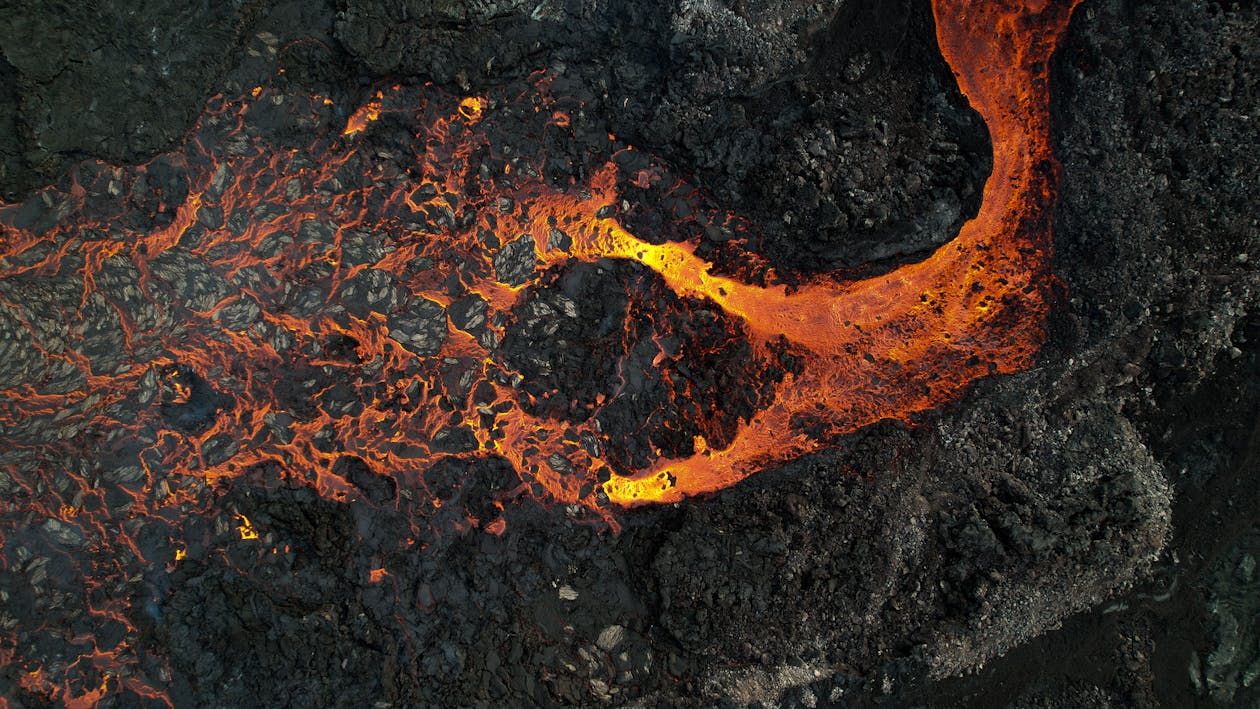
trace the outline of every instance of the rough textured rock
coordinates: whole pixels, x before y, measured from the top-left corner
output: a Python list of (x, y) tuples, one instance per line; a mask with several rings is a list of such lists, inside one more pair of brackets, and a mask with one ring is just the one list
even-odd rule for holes
[(0, 111), (0, 126), (6, 127), (0, 149), (5, 169), (0, 175), (0, 189), (8, 196), (50, 180), (71, 162), (89, 155), (125, 162), (167, 147), (189, 128), (207, 96), (235, 56), (243, 30), (259, 4), (242, 0), (197, 4), (148, 0), (128, 4), (19, 2), (8, 5), (0, 20), (0, 95), (9, 97)]

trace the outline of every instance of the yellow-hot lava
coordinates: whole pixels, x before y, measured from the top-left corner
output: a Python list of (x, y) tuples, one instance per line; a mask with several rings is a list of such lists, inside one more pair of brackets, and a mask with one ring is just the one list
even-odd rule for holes
[[(242, 540), (251, 540), (258, 539), (258, 534), (249, 519), (244, 515), (238, 513), (237, 517), (238, 523), (237, 528), (238, 532)], [(178, 551), (176, 556), (179, 557)]]

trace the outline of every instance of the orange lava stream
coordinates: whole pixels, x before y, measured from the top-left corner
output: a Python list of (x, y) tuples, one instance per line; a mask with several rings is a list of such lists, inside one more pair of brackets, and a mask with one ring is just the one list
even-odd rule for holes
[[(0, 206), (0, 308), (9, 331), (0, 348), (27, 358), (0, 373), (0, 431), (13, 443), (0, 452), (0, 479), (10, 493), (0, 500), (0, 548), (43, 522), (83, 547), (83, 588), (105, 589), (104, 579), (204, 554), (171, 538), (170, 550), (145, 552), (131, 531), (147, 519), (175, 522), (196, 514), (220, 518), (222, 542), (264, 544), (268, 531), (244, 515), (216, 508), (210, 485), (260, 469), (304, 481), (330, 499), (369, 498), (365, 487), (386, 479), (396, 488), (372, 501), (443, 518), (457, 529), (505, 530), (504, 507), (521, 495), (593, 509), (617, 526), (606, 506), (666, 502), (727, 487), (760, 470), (832, 444), (835, 437), (886, 418), (907, 421), (954, 399), (978, 377), (1028, 368), (1043, 341), (1050, 292), (1051, 217), (1058, 173), (1049, 142), (1047, 62), (1078, 0), (934, 0), (938, 40), (961, 88), (989, 127), (995, 156), (978, 216), (928, 259), (870, 279), (846, 283), (819, 276), (797, 287), (758, 285), (714, 273), (692, 243), (650, 243), (607, 216), (617, 202), (618, 166), (611, 161), (585, 185), (559, 192), (526, 160), (481, 161), (494, 148), (478, 125), (501, 112), (530, 111), (556, 130), (569, 130), (571, 117), (543, 95), (498, 102), (482, 97), (397, 99), (401, 86), (379, 93), (348, 117), (323, 96), (294, 107), (293, 97), (260, 87), (238, 102), (220, 101), (177, 151), (163, 157), (187, 179), (187, 195), (164, 203), (166, 226), (146, 231), (129, 225), (160, 189), (123, 187), (124, 177), (144, 185), (150, 166), (97, 169), (94, 184), (46, 191), (27, 204)], [(802, 365), (774, 387), (773, 399), (719, 445), (696, 436), (693, 456), (672, 460), (659, 451), (645, 470), (618, 470), (608, 459), (606, 433), (595, 415), (571, 424), (533, 413), (522, 379), (498, 350), (508, 318), (529, 299), (531, 285), (499, 282), (491, 251), (530, 238), (537, 265), (561, 269), (577, 261), (624, 259), (640, 262), (690, 305), (721, 310), (742, 324), (758, 361), (770, 361), (786, 346)], [(89, 613), (127, 627), (127, 639), (112, 650), (96, 650), (90, 637), (71, 639), (85, 650), (79, 663), (53, 673), (30, 667), (23, 686), (70, 706), (89, 705), (118, 689), (161, 699), (160, 681), (101, 674), (128, 663), (139, 636), (122, 597), (87, 593)], [(506, 458), (520, 476), (472, 512), (425, 474), (446, 460)], [(346, 127), (303, 148), (262, 146), (243, 126), (281, 106), (305, 126), (327, 126), (338, 115)], [(103, 318), (118, 321), (120, 358), (89, 354), (87, 332)], [(486, 301), (482, 328), (457, 329), (446, 311), (469, 292)], [(402, 120), (416, 142), (392, 151), (364, 139), (376, 123)], [(208, 399), (200, 385), (226, 402), (197, 426), (172, 426), (169, 412)], [(349, 243), (366, 235), (380, 239), (372, 258), (353, 257)], [(135, 470), (107, 486), (98, 481), (103, 461)], [(349, 454), (370, 472), (368, 481), (337, 468)], [(439, 442), (457, 428), (474, 439), (455, 451)], [(419, 312), (437, 328), (417, 335), (405, 322)], [(118, 215), (94, 218), (86, 208), (113, 199)], [(325, 351), (333, 337), (354, 343), (352, 357)], [(364, 307), (364, 288), (379, 303), (392, 291), (402, 304)], [(17, 646), (0, 636), (0, 660), (13, 657)], [(382, 566), (368, 575), (376, 583), (388, 575)]]
[(886, 418), (907, 419), (956, 397), (963, 388), (982, 375), (1026, 369), (1043, 341), (1048, 297), (1051, 215), (1057, 176), (1049, 141), (1047, 63), (1075, 3), (971, 3), (960, 0), (939, 0), (934, 3), (940, 46), (964, 93), (988, 125), (994, 150), (993, 169), (985, 187), (981, 209), (954, 240), (921, 263), (905, 265), (881, 277), (840, 285), (821, 279), (796, 291), (757, 287), (712, 275), (688, 244), (648, 245), (614, 224), (603, 225), (597, 237), (579, 246), (583, 255), (633, 258), (652, 268), (680, 295), (708, 298), (745, 321), (763, 343), (781, 336), (808, 349), (804, 374), (779, 386), (774, 403), (742, 425), (731, 446), (711, 451), (698, 440), (697, 455), (681, 460), (659, 460), (651, 471), (614, 476), (603, 486), (610, 499), (623, 505), (644, 501), (667, 502), (729, 486), (770, 463), (784, 461), (823, 446), (817, 439), (793, 429), (792, 418), (805, 413), (827, 419), (833, 432), (847, 432)]
[[(938, 0), (934, 4), (940, 45), (963, 90), (989, 127), (995, 156), (979, 213), (955, 239), (925, 260), (867, 280), (843, 284), (822, 276), (797, 288), (757, 286), (714, 274), (689, 243), (649, 244), (598, 212), (616, 201), (616, 167), (610, 162), (584, 190), (556, 191), (537, 180), (526, 180), (505, 194), (529, 206), (527, 218), (495, 222), (479, 216), (474, 224), (506, 244), (523, 231), (531, 235), (543, 266), (606, 258), (633, 259), (656, 271), (679, 296), (710, 301), (743, 322), (758, 353), (785, 339), (803, 356), (803, 372), (780, 383), (771, 404), (741, 424), (731, 444), (717, 450), (697, 436), (694, 455), (684, 459), (659, 458), (646, 470), (613, 470), (598, 452), (574, 444), (579, 438), (604, 435), (594, 421), (565, 427), (515, 406), (493, 411), (494, 424), (481, 423), (487, 404), (442, 400), (429, 379), (376, 380), (393, 394), (375, 398), (357, 415), (320, 414), (290, 423), (283, 436), (265, 436), (273, 416), (285, 414), (259, 371), (287, 366), (283, 347), (336, 332), (354, 338), (360, 356), (382, 364), (381, 372), (413, 371), (422, 358), (397, 345), (381, 316), (301, 318), (269, 307), (305, 268), (330, 265), (333, 291), (370, 267), (404, 280), (412, 297), (448, 307), (452, 299), (441, 290), (443, 271), (416, 275), (408, 266), (438, 248), (404, 236), (378, 263), (341, 269), (339, 253), (292, 242), (276, 250), (276, 237), (299, 230), (305, 220), (340, 214), (337, 241), (365, 220), (350, 203), (366, 193), (296, 199), (290, 215), (274, 224), (249, 224), (240, 242), (222, 231), (209, 234), (191, 253), (240, 286), (235, 294), (194, 316), (216, 331), (204, 336), (195, 326), (161, 338), (167, 356), (149, 360), (152, 366), (186, 365), (229, 389), (238, 403), (199, 435), (162, 434), (186, 442), (164, 446), (163, 461), (210, 483), (266, 461), (309, 471), (321, 493), (342, 498), (356, 494), (353, 486), (330, 470), (338, 454), (320, 451), (320, 434), (333, 429), (346, 450), (361, 455), (402, 487), (422, 487), (417, 472), (438, 456), (428, 442), (447, 425), (462, 424), (472, 429), (482, 453), (503, 456), (555, 501), (595, 506), (593, 480), (613, 503), (666, 502), (728, 486), (759, 470), (828, 445), (816, 435), (835, 436), (886, 418), (906, 420), (949, 401), (977, 377), (1027, 368), (1044, 338), (1051, 213), (1057, 171), (1048, 140), (1047, 61), (1076, 1), (978, 3)], [(267, 173), (318, 182), (331, 180), (356, 149), (338, 154), (333, 144), (317, 164), (290, 171), (299, 151), (229, 158), (192, 190), (168, 226), (135, 241), (82, 242), (69, 226), (59, 249), (32, 264), (8, 269), (8, 276), (56, 273), (69, 255), (82, 257), (82, 308), (94, 293), (97, 274), (110, 259), (129, 259), (149, 287), (154, 258), (178, 246), (212, 198), (207, 191), (225, 167), (238, 174), (215, 196), (226, 214), (278, 196), (280, 179), (262, 192), (252, 180)], [(148, 369), (102, 376), (75, 350), (41, 351), (46, 361), (63, 360), (82, 371), (86, 384), (78, 393), (48, 394), (28, 385), (9, 393), (14, 408), (7, 420), (98, 400), (115, 403), (136, 390)], [(478, 144), (473, 129), (487, 108), (484, 100), (469, 96), (431, 121), (429, 145), (463, 165)], [(477, 380), (489, 384), (502, 402), (518, 398), (484, 341), (450, 327), (437, 354), (439, 361), (473, 363)], [(437, 159), (417, 155), (430, 195), (403, 183), (384, 203), (416, 212), (448, 207), (441, 194), (460, 194), (465, 177)], [(391, 110), (385, 93), (380, 92), (349, 117), (342, 138), (351, 140)], [(518, 304), (522, 290), (484, 277), (470, 285), (498, 313)], [(223, 309), (249, 301), (264, 304), (261, 324), (236, 330), (215, 326)], [(202, 463), (202, 446), (219, 435), (241, 443), (239, 452), (221, 464)], [(18, 256), (40, 244), (42, 234), (9, 228), (2, 255)], [(480, 236), (475, 227), (445, 233), (447, 246), (476, 259)], [(432, 398), (428, 414), (399, 420), (393, 407), (400, 398), (411, 403)], [(553, 249), (548, 236), (558, 222), (572, 232), (572, 245)], [(147, 337), (121, 309), (117, 311), (131, 344)], [(568, 116), (556, 111), (555, 125), (568, 126)], [(269, 96), (255, 88), (252, 98), (264, 103)], [(812, 434), (795, 423), (807, 416)], [(69, 197), (83, 198), (77, 184)]]
[[(798, 289), (756, 286), (713, 274), (689, 243), (651, 244), (629, 233), (613, 220), (598, 218), (597, 207), (616, 201), (615, 170), (611, 165), (591, 182), (592, 199), (572, 194), (532, 193), (528, 197), (538, 210), (531, 233), (544, 264), (612, 257), (636, 260), (657, 272), (677, 295), (709, 300), (743, 321), (760, 348), (782, 338), (805, 349), (804, 373), (777, 386), (774, 403), (742, 423), (731, 445), (715, 450), (698, 436), (694, 455), (681, 459), (660, 458), (647, 470), (619, 472), (597, 458), (584, 461), (589, 468), (609, 474), (602, 491), (616, 504), (666, 503), (729, 486), (766, 467), (827, 446), (793, 422), (802, 415), (823, 423), (829, 435), (846, 433), (887, 418), (905, 420), (953, 400), (978, 377), (1027, 369), (1042, 343), (1050, 291), (1051, 217), (1058, 172), (1049, 141), (1047, 63), (1077, 1), (973, 4), (962, 0), (939, 0), (934, 3), (940, 46), (963, 91), (989, 128), (994, 151), (993, 170), (986, 184), (980, 211), (951, 242), (922, 262), (905, 265), (883, 276), (842, 285), (822, 277)], [(547, 251), (548, 216), (587, 225), (567, 252)], [(533, 473), (559, 500), (575, 501), (575, 482), (540, 466)], [(522, 441), (549, 423), (515, 410), (508, 441)], [(522, 469), (529, 464), (519, 447), (503, 446), (504, 454)]]

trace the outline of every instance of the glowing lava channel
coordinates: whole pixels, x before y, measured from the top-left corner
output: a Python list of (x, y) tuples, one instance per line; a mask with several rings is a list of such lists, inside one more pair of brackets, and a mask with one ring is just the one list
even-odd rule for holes
[[(610, 162), (584, 188), (559, 192), (534, 176), (470, 205), (462, 195), (485, 140), (473, 129), (492, 107), (477, 97), (414, 111), (426, 148), (409, 168), (427, 188), (397, 174), (374, 175), (358, 189), (322, 196), (302, 187), (286, 198), (285, 184), (340, 184), (341, 168), (361, 159), (356, 142), (371, 124), (397, 109), (382, 91), (351, 116), (344, 130), (308, 150), (320, 160), (303, 162), (300, 150), (267, 153), (252, 146), (225, 157), (201, 146), (195, 130), (177, 161), (207, 163), (167, 227), (128, 239), (90, 239), (110, 225), (67, 221), (53, 230), (61, 245), (44, 251), (45, 233), (16, 227), (22, 205), (0, 209), (6, 275), (33, 278), (74, 270), (84, 281), (79, 310), (100, 297), (94, 283), (106, 267), (135, 270), (146, 300), (160, 307), (155, 266), (175, 252), (231, 283), (230, 294), (204, 306), (164, 310), (156, 322), (197, 321), (153, 335), (115, 304), (135, 366), (105, 375), (74, 348), (38, 348), (44, 362), (81, 370), (84, 384), (77, 393), (47, 393), (33, 383), (9, 389), (0, 421), (16, 427), (25, 417), (46, 415), (112, 430), (122, 425), (93, 412), (153, 387), (154, 372), (167, 373), (168, 404), (179, 404), (190, 396), (175, 370), (185, 366), (236, 402), (203, 431), (163, 431), (146, 451), (166, 469), (211, 483), (264, 463), (304, 472), (322, 494), (343, 499), (361, 490), (333, 469), (344, 453), (361, 456), (373, 473), (442, 504), (421, 473), (447, 455), (432, 443), (449, 426), (465, 426), (477, 440), (468, 457), (502, 456), (512, 462), (535, 498), (599, 508), (599, 492), (616, 505), (671, 501), (729, 486), (757, 471), (829, 445), (826, 439), (887, 418), (906, 420), (954, 399), (975, 378), (1029, 367), (1042, 341), (1052, 278), (1049, 272), (1051, 218), (1057, 175), (1049, 140), (1047, 64), (1076, 2), (935, 0), (939, 44), (963, 91), (988, 126), (995, 156), (980, 210), (955, 239), (924, 260), (871, 279), (844, 284), (823, 276), (796, 288), (755, 285), (715, 274), (689, 243), (652, 244), (631, 234), (600, 210), (616, 201), (617, 166)], [(481, 259), (480, 270), (464, 284), (494, 313), (507, 313), (521, 301), (522, 287), (497, 282), (485, 255), (484, 234), (506, 245), (525, 233), (532, 238), (539, 261), (559, 268), (575, 260), (632, 259), (655, 271), (677, 295), (709, 301), (743, 322), (759, 356), (786, 339), (804, 366), (776, 387), (772, 403), (740, 424), (730, 444), (718, 449), (697, 437), (694, 454), (684, 459), (657, 458), (644, 470), (613, 470), (600, 446), (578, 444), (605, 436), (594, 420), (568, 425), (524, 411), (506, 367), (494, 359), (498, 324), (477, 337), (446, 324), (434, 344), (398, 335), (387, 313), (292, 315), (284, 301), (311, 272), (331, 280), (331, 294), (360, 277), (374, 289), (397, 283), (410, 308), (439, 313), (453, 303), (439, 270), (417, 273), (415, 263)], [(333, 335), (344, 336), (373, 371), (360, 370), (353, 386), (377, 393), (354, 410), (315, 413), (295, 421), (271, 389), (278, 373), (292, 365), (292, 351)], [(371, 219), (363, 205), (375, 203), (399, 212), (435, 214), (450, 226), (437, 240), (400, 227), (389, 252), (372, 264), (343, 265), (342, 240)], [(208, 207), (239, 213), (287, 198), (286, 214), (249, 224), (238, 237), (213, 224), (202, 237), (190, 238)], [(496, 399), (453, 401), (439, 390), (442, 362), (471, 363), (470, 378)], [(528, 223), (484, 216), (503, 197), (527, 206)], [(242, 123), (248, 107), (225, 103), (215, 120)], [(331, 249), (302, 232), (334, 221)], [(140, 425), (164, 429), (156, 404), (141, 413)], [(207, 460), (206, 446), (222, 450), (225, 439), (237, 446), (226, 460)], [(560, 250), (551, 243), (557, 223), (565, 226), (572, 243)], [(502, 528), (502, 520), (469, 519), (469, 524)], [(330, 430), (345, 449), (330, 451), (325, 443)], [(67, 199), (82, 203), (85, 190), (75, 184)], [(569, 117), (557, 110), (552, 124), (567, 129)], [(310, 395), (321, 395), (339, 383), (335, 376)], [(261, 87), (251, 94), (257, 104), (272, 99)], [(306, 363), (315, 369), (335, 364), (315, 356)], [(22, 314), (22, 303), (0, 303), (8, 312)], [(401, 417), (400, 402), (418, 413)], [(244, 312), (247, 325), (230, 326)]]
[[(903, 420), (953, 399), (977, 377), (1027, 368), (1043, 341), (1050, 285), (1051, 219), (1058, 172), (1049, 141), (1047, 63), (1077, 1), (973, 3), (964, 0), (938, 0), (934, 4), (939, 44), (963, 91), (989, 128), (994, 155), (979, 214), (963, 227), (957, 238), (920, 263), (905, 265), (884, 276), (842, 285), (821, 279), (795, 291), (753, 286), (713, 275), (689, 244), (647, 244), (608, 220), (574, 249), (584, 258), (611, 256), (635, 259), (659, 273), (677, 294), (707, 298), (745, 321), (762, 346), (781, 336), (807, 349), (803, 374), (778, 386), (774, 403), (741, 425), (732, 445), (713, 451), (697, 440), (697, 454), (682, 460), (659, 459), (651, 470), (624, 475), (614, 472), (603, 488), (610, 499), (622, 505), (645, 501), (667, 502), (731, 485), (762, 468), (818, 449), (824, 444), (793, 426), (793, 418), (803, 414), (827, 421), (832, 433), (844, 433), (889, 417)], [(598, 188), (609, 192), (612, 175), (607, 172)], [(540, 245), (546, 234), (534, 233)]]

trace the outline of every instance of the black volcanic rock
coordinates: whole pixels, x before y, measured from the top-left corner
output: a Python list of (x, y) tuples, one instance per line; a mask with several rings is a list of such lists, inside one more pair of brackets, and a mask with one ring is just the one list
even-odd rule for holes
[(488, 309), (487, 302), (479, 295), (469, 295), (455, 301), (448, 307), (448, 313), (452, 324), (460, 329), (473, 334), (478, 334), (483, 331), (486, 325)]
[(232, 61), (244, 27), (257, 7), (241, 1), (200, 4), (148, 0), (141, 3), (65, 3), (52, 7), (41, 1), (10, 3), (0, 19), (0, 98), (9, 93), (19, 101), (0, 109), (0, 121), (9, 121), (0, 150), (9, 170), (0, 177), (0, 187), (6, 195), (29, 188), (56, 175), (67, 163), (87, 154), (123, 162), (164, 148), (183, 135), (201, 109), (203, 101)]
[(522, 236), (504, 245), (493, 257), (493, 262), (496, 278), (501, 282), (511, 286), (519, 286), (524, 284), (535, 272), (536, 253), (533, 238), (527, 235)]
[(162, 417), (175, 429), (189, 433), (201, 432), (210, 427), (219, 411), (232, 405), (232, 398), (218, 391), (189, 367), (176, 365), (163, 373), (163, 398), (161, 404)]
[(600, 3), (447, 3), (346, 0), (337, 33), (351, 53), (374, 72), (411, 74), (475, 91), (547, 67), (557, 75), (555, 90), (582, 103), (571, 130), (603, 138), (602, 121), (620, 139), (685, 165), (722, 206), (753, 217), (767, 230), (759, 249), (788, 268), (814, 271), (858, 267), (873, 261), (919, 255), (949, 239), (978, 207), (982, 183), (991, 165), (985, 128), (961, 97), (937, 49), (929, 5), (921, 0), (878, 3), (643, 2), (616, 0)]
[(347, 455), (338, 458), (331, 469), (333, 473), (342, 477), (363, 491), (369, 501), (376, 505), (395, 499), (396, 493), (396, 483), (392, 478), (376, 474), (367, 463), (357, 456)]
[(420, 356), (432, 356), (438, 352), (447, 336), (447, 317), (445, 309), (439, 303), (423, 298), (417, 298), (405, 312), (391, 313), (387, 319), (391, 337), (407, 349)]

